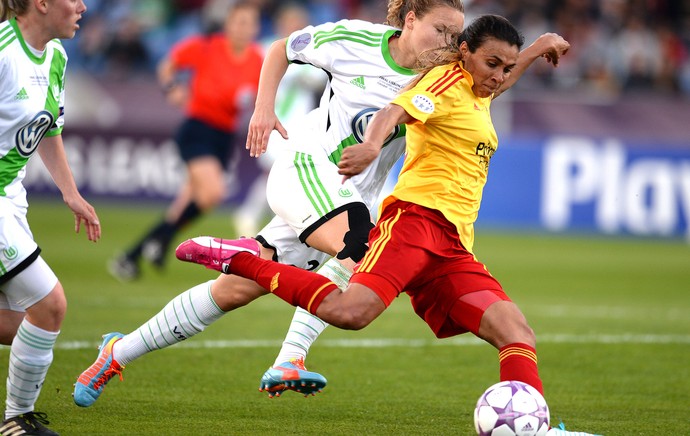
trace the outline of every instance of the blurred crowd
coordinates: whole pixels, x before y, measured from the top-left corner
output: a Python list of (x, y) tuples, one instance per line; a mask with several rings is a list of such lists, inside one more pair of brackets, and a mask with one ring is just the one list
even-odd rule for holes
[[(516, 88), (525, 91), (547, 88), (597, 94), (614, 95), (634, 93), (653, 93), (690, 96), (690, 2), (674, 0), (466, 0), (466, 22), (479, 14), (494, 13), (508, 17), (523, 31), (527, 45), (543, 32), (557, 32), (571, 42), (571, 52), (564, 58), (557, 74), (545, 65), (536, 65), (523, 78)], [(111, 80), (130, 80), (153, 75), (157, 63), (175, 42), (193, 33), (216, 31), (222, 22), (230, 0), (90, 0), (80, 31), (74, 40), (66, 41), (72, 66)], [(377, 22), (385, 22), (387, 0), (293, 0), (309, 13), (309, 21), (314, 24), (346, 18), (357, 18)], [(253, 0), (260, 4), (263, 13), (260, 39), (266, 44), (280, 36), (277, 18), (287, 2), (283, 0)]]

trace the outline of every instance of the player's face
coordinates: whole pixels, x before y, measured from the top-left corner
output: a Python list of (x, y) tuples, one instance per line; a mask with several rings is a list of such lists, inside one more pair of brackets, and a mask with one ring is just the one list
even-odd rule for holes
[(473, 53), (470, 52), (465, 42), (463, 42), (460, 48), (463, 56), (463, 63), (464, 67), (472, 76), (474, 84), (472, 88), (475, 95), (479, 97), (489, 97), (498, 90), (505, 80), (508, 78), (518, 59), (519, 51), (518, 47), (494, 38), (489, 38)]
[(87, 8), (83, 0), (52, 0), (47, 3), (48, 9), (48, 13), (46, 17), (47, 21), (47, 28), (51, 30), (52, 38), (68, 39), (73, 38), (76, 32), (79, 28), (78, 22)]
[(456, 33), (462, 30), (464, 23), (464, 14), (453, 7), (444, 5), (435, 7), (429, 11), (422, 17), (415, 19), (411, 34), (412, 44), (417, 55), (429, 50), (433, 50), (444, 46), (448, 44), (451, 33)]
[(251, 7), (241, 7), (231, 12), (228, 16), (225, 23), (225, 31), (228, 38), (236, 48), (242, 48), (248, 46), (258, 35), (260, 28), (259, 13), (258, 9)]

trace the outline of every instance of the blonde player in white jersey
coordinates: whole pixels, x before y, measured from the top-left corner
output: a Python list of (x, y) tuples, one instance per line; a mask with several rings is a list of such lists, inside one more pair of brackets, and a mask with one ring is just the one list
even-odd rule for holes
[(98, 241), (101, 231), (95, 210), (79, 193), (68, 165), (62, 140), (65, 70), (67, 59), (64, 49), (56, 38), (72, 38), (78, 28), (78, 22), (86, 9), (83, 1), (63, 0), (3, 0), (1, 4), (0, 43), (0, 344), (11, 345), (7, 383), (7, 391), (3, 421), (0, 425), (0, 434), (57, 435), (46, 426), (45, 414), (33, 410), (53, 357), (52, 350), (65, 314), (66, 302), (64, 291), (56, 276), (40, 255), (40, 249), (34, 240), (26, 218), (28, 204), (22, 183), (28, 161), (37, 151), (60, 191), (65, 202), (75, 215), (75, 231), (84, 225), (89, 240)]
[[(385, 150), (369, 172), (343, 185), (336, 166), (342, 149), (361, 140), (366, 124), (375, 111), (383, 107), (417, 76), (414, 70), (424, 53), (446, 45), (451, 34), (462, 29), (464, 22), (464, 8), (461, 0), (391, 0), (388, 5), (388, 25), (351, 20), (307, 27), (273, 43), (264, 60), (254, 114), (250, 122), (247, 146), (256, 158), (265, 151), (270, 134), (275, 129), (287, 139), (287, 133), (275, 114), (275, 104), (278, 87), (290, 63), (312, 64), (328, 74), (328, 83), (318, 108), (305, 117), (298, 129), (292, 132), (285, 153), (278, 156), (268, 180), (268, 200), (276, 216), (255, 238), (262, 243), (262, 257), (312, 270), (317, 269), (346, 285), (353, 266), (365, 253), (371, 223), (369, 210), (386, 180), (388, 172), (404, 151), (404, 130), (396, 127)], [(221, 275), (217, 280), (198, 285), (179, 295), (165, 306), (162, 311), (130, 334), (113, 333), (105, 334), (97, 360), (79, 376), (75, 386), (74, 399), (77, 406), (88, 407), (98, 399), (106, 383), (128, 363), (151, 351), (167, 347), (199, 333), (227, 312), (245, 305), (267, 292), (254, 282), (235, 276)], [(321, 375), (304, 370), (303, 360), (309, 346), (327, 325), (304, 310), (296, 313), (292, 325), (308, 333), (291, 328), (284, 351), (285, 361), (275, 363), (276, 383), (262, 381), (261, 388), (268, 390), (271, 396), (290, 388), (309, 394), (322, 390), (327, 381)], [(284, 380), (282, 367), (295, 376), (290, 380)]]
[[(343, 149), (363, 140), (366, 125), (376, 111), (385, 105), (416, 77), (415, 69), (426, 52), (446, 44), (446, 36), (461, 29), (464, 21), (463, 7), (461, 2), (443, 2), (399, 1), (389, 2), (388, 21), (392, 26), (356, 20), (347, 20), (308, 27), (274, 43), (265, 60), (254, 116), (250, 122), (247, 146), (252, 156), (258, 156), (274, 145), (266, 138), (274, 129), (289, 141), (271, 170), (267, 187), (267, 199), (276, 216), (255, 238), (266, 248), (273, 250), (278, 261), (309, 269), (319, 268), (320, 272), (345, 287), (355, 264), (364, 256), (371, 227), (370, 211), (382, 189), (390, 170), (404, 151), (405, 126), (398, 126), (391, 132), (381, 153), (368, 169), (344, 183), (336, 169)], [(302, 309), (297, 308), (282, 347), (274, 363), (262, 377), (260, 389), (268, 392), (270, 396), (279, 395), (286, 389), (294, 389), (308, 395), (324, 387), (327, 381), (321, 375), (305, 370), (304, 361), (311, 344), (328, 325)], [(329, 80), (318, 108), (307, 116), (300, 127), (288, 133), (273, 110), (278, 84), (289, 63), (309, 64), (327, 72)]]

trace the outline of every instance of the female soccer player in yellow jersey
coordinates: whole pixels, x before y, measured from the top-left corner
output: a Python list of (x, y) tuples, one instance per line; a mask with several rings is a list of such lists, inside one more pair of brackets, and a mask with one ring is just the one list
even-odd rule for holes
[[(459, 37), (456, 51), (441, 59), (445, 63), (423, 74), (417, 82), (375, 115), (365, 134), (364, 141), (343, 151), (338, 170), (346, 179), (360, 173), (377, 157), (391, 128), (401, 123), (407, 124), (407, 155), (396, 186), (382, 204), (380, 217), (369, 238), (369, 250), (357, 266), (345, 293), (323, 276), (258, 258), (258, 246), (245, 240), (227, 241), (207, 237), (193, 238), (176, 249), (178, 258), (251, 279), (289, 303), (303, 308), (334, 326), (347, 329), (361, 329), (375, 319), (403, 292), (409, 294), (414, 310), (440, 338), (471, 332), (499, 349), (500, 380), (520, 380), (544, 392), (538, 372), (534, 333), (519, 309), (506, 294), (500, 284), (473, 255), (474, 228), (491, 159), (499, 144), (489, 111), (492, 99), (516, 67), (523, 38), (505, 18), (493, 15), (478, 17)], [(568, 48), (567, 42), (555, 51), (545, 52), (554, 64)], [(586, 435), (553, 428), (548, 435)]]
[[(329, 30), (307, 29), (293, 33), (287, 40), (273, 45), (272, 50), (288, 51), (290, 58), (309, 60), (322, 67), (331, 69), (332, 87), (328, 90), (316, 115), (323, 132), (305, 125), (304, 132), (292, 132), (291, 139), (300, 146), (313, 148), (295, 153), (300, 159), (281, 160), (284, 174), (292, 168), (293, 181), (278, 179), (284, 185), (293, 187), (301, 168), (305, 183), (285, 192), (283, 202), (288, 213), (303, 214), (308, 223), (301, 233), (294, 229), (301, 221), (292, 219), (290, 225), (277, 218), (259, 233), (276, 251), (257, 245), (254, 239), (243, 240), (256, 247), (264, 259), (273, 259), (307, 269), (311, 260), (329, 257), (316, 251), (314, 246), (332, 255), (347, 249), (348, 255), (329, 260), (319, 272), (329, 267), (331, 281), (339, 277), (346, 287), (349, 276), (348, 269), (337, 265), (353, 264), (363, 258), (371, 225), (366, 207), (372, 207), (365, 198), (372, 198), (371, 192), (386, 176), (390, 167), (383, 164), (380, 155), (371, 178), (343, 186), (335, 164), (328, 156), (340, 157), (341, 143), (349, 145), (356, 143), (350, 122), (365, 108), (370, 117), (373, 107), (381, 109), (416, 77), (416, 72), (410, 69), (421, 55), (448, 42), (448, 27), (463, 25), (462, 5), (441, 0), (390, 1), (389, 16), (401, 21), (402, 32), (393, 27), (346, 20), (328, 25)], [(162, 349), (198, 334), (227, 312), (238, 308), (267, 293), (265, 289), (254, 282), (232, 275), (222, 275), (216, 281), (200, 284), (175, 297), (158, 313), (132, 332), (125, 335), (116, 332), (105, 335), (99, 356), (79, 377), (75, 386), (74, 399), (79, 406), (88, 407), (99, 398), (107, 382), (127, 364), (152, 351)], [(293, 389), (304, 394), (318, 392), (326, 383), (320, 374), (304, 370), (297, 360), (269, 369), (262, 380), (263, 389)], [(501, 91), (509, 87), (534, 60), (546, 53), (558, 53), (568, 44), (558, 35), (546, 34), (522, 52), (514, 73), (503, 85)], [(304, 326), (303, 331), (287, 333), (298, 338), (299, 346), (293, 346), (291, 352), (306, 354), (308, 347), (326, 325), (307, 311), (301, 310), (293, 323)], [(301, 206), (308, 195), (306, 189), (315, 187), (329, 192), (334, 204), (324, 202), (322, 211), (303, 210)], [(395, 137), (381, 153), (390, 155), (384, 160), (391, 165), (404, 150), (403, 137)], [(269, 52), (264, 68), (275, 74), (284, 59)], [(250, 135), (249, 144), (261, 146), (261, 141), (253, 142), (258, 137)], [(273, 116), (273, 105), (257, 102), (257, 106), (267, 106)], [(266, 137), (276, 125), (268, 121)], [(266, 85), (263, 71), (259, 94)], [(391, 151), (396, 149), (398, 154), (391, 159)], [(367, 63), (358, 54), (366, 54)], [(272, 62), (280, 64), (269, 69)], [(309, 194), (324, 194), (313, 190)]]

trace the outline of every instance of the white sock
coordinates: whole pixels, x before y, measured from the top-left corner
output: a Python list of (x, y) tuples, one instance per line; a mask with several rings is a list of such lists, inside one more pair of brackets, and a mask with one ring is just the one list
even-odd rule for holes
[[(277, 366), (292, 359), (305, 359), (310, 347), (318, 337), (326, 328), (328, 324), (317, 317), (298, 307), (295, 312), (287, 334), (284, 340), (280, 351), (275, 361), (273, 366)], [(344, 290), (347, 286), (352, 273), (346, 268), (335, 258), (331, 258), (316, 272), (332, 280), (340, 289)]]
[(113, 357), (120, 365), (124, 366), (132, 361), (149, 352), (173, 345), (200, 333), (208, 326), (226, 314), (217, 305), (211, 295), (211, 281), (210, 281), (191, 288), (174, 298), (156, 315), (133, 332), (125, 336), (113, 345)]
[(31, 324), (25, 318), (20, 325), (11, 345), (8, 375), (6, 386), (7, 391), (5, 415), (6, 419), (28, 412), (33, 411), (34, 405), (39, 395), (47, 373), (53, 359), (53, 347), (60, 332), (52, 332), (44, 330)]

